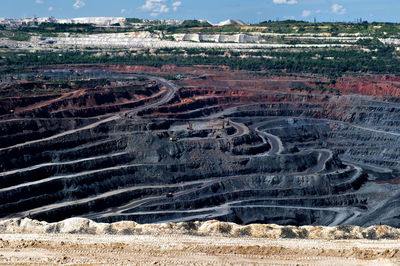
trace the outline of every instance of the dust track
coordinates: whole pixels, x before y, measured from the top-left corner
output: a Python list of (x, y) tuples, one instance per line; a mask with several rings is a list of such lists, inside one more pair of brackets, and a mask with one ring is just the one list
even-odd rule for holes
[(220, 236), (194, 236), (166, 234), (161, 236), (143, 235), (119, 236), (102, 235), (98, 236), (86, 235), (52, 235), (30, 234), (2, 234), (0, 238), (0, 264), (9, 264), (121, 264), (125, 265), (129, 264), (186, 265), (242, 265), (257, 264), (290, 265), (302, 264), (313, 265), (395, 265), (400, 262), (399, 255), (399, 244), (395, 241), (358, 241), (344, 240), (340, 241), (283, 239), (232, 238)]

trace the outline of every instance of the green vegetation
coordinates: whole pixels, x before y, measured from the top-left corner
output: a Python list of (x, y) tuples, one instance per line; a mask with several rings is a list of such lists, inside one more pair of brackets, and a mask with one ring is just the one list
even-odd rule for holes
[(367, 47), (371, 49), (379, 48), (380, 49), (384, 48), (385, 46), (379, 39), (375, 38), (371, 39), (359, 39), (356, 43), (356, 44)]
[(6, 30), (3, 29), (2, 31), (0, 28), (0, 38), (7, 38), (11, 40), (18, 41), (28, 41), (30, 38), (30, 34), (25, 32), (16, 31)]
[(172, 80), (180, 80), (180, 78), (178, 76), (174, 75), (165, 75), (163, 76), (165, 79)]
[(107, 33), (111, 33), (126, 32), (132, 30), (131, 28), (122, 28), (118, 26), (114, 27), (97, 27), (93, 25), (89, 24), (70, 24), (48, 23), (43, 23), (36, 26), (22, 26), (15, 28), (0, 28), (0, 36), (6, 37), (15, 40), (28, 40), (31, 34), (40, 35), (46, 37), (52, 37), (57, 36), (58, 33), (79, 33), (84, 34)]
[(184, 33), (182, 32), (188, 33), (193, 32), (200, 31), (204, 30), (204, 26), (206, 28), (213, 28), (212, 25), (207, 22), (203, 22), (196, 20), (186, 20), (180, 25), (156, 25), (146, 30), (148, 30), (152, 32), (157, 30), (158, 31), (163, 31), (171, 34), (178, 33)]
[(252, 26), (257, 26), (264, 27), (264, 32), (279, 33), (326, 33), (336, 37), (339, 34), (353, 34), (358, 33), (365, 36), (385, 37), (393, 35), (400, 35), (400, 25), (395, 23), (386, 23), (374, 22), (370, 23), (366, 22), (358, 23), (349, 23), (337, 22), (331, 23), (327, 22), (317, 23), (313, 23), (302, 21), (287, 20), (285, 21), (266, 21)]
[(143, 23), (143, 20), (138, 18), (126, 18), (126, 22), (129, 23)]
[(156, 29), (165, 31), (168, 33), (205, 33), (209, 34), (218, 33), (235, 33), (256, 32), (269, 33), (292, 34), (303, 34), (307, 33), (312, 34), (323, 34), (329, 36), (337, 36), (340, 34), (360, 34), (361, 36), (380, 37), (400, 36), (400, 24), (392, 23), (382, 23), (374, 22), (370, 23), (366, 22), (360, 23), (347, 23), (339, 22), (331, 23), (327, 22), (319, 23), (313, 23), (302, 21), (287, 20), (285, 21), (267, 21), (257, 24), (241, 26), (234, 26), (230, 25), (226, 26), (213, 26), (209, 24), (201, 25), (200, 21), (196, 23), (186, 22), (188, 26), (158, 26), (152, 29)]
[(203, 22), (196, 20), (185, 20), (179, 27), (187, 28), (196, 27), (212, 27), (212, 25), (211, 24), (207, 22)]
[[(400, 60), (394, 52), (394, 47), (382, 45), (377, 49), (366, 52), (355, 49), (330, 49), (284, 50), (258, 50), (246, 52), (230, 51), (231, 57), (224, 56), (226, 50), (220, 49), (159, 49), (154, 56), (147, 50), (142, 54), (130, 54), (122, 56), (118, 55), (119, 50), (101, 55), (88, 51), (67, 52), (59, 54), (48, 52), (23, 53), (17, 52), (0, 53), (0, 63), (1, 67), (0, 74), (12, 72), (22, 67), (62, 64), (112, 64), (145, 65), (159, 67), (168, 64), (174, 64), (180, 66), (207, 65), (215, 66), (224, 65), (236, 70), (267, 71), (275, 73), (317, 73), (329, 76), (333, 79), (345, 73), (373, 73), (400, 74)], [(199, 56), (203, 53), (207, 56)]]
[(70, 24), (48, 23), (43, 23), (35, 27), (23, 27), (19, 28), (19, 31), (28, 32), (40, 33), (55, 32), (62, 32), (81, 33), (89, 33), (95, 30), (97, 28), (89, 24)]
[(137, 18), (126, 18), (127, 25), (123, 27), (118, 24), (113, 27), (99, 27), (89, 24), (70, 24), (44, 23), (33, 26), (21, 26), (17, 28), (7, 29), (0, 26), (0, 31), (8, 30), (45, 35), (64, 32), (73, 33), (83, 33), (87, 34), (98, 33), (111, 33), (135, 31), (162, 31), (167, 34), (182, 33), (199, 33), (214, 34), (223, 33), (228, 34), (252, 32), (289, 34), (317, 34), (331, 36), (338, 36), (341, 34), (359, 34), (362, 36), (366, 36), (379, 38), (386, 37), (400, 36), (400, 24), (392, 23), (369, 22), (355, 23), (331, 22), (313, 23), (302, 21), (287, 20), (285, 21), (265, 21), (257, 24), (240, 26), (236, 25), (220, 26), (213, 26), (207, 22), (203, 22), (196, 20), (186, 20), (180, 25), (168, 25), (164, 24), (160, 21), (147, 21)]

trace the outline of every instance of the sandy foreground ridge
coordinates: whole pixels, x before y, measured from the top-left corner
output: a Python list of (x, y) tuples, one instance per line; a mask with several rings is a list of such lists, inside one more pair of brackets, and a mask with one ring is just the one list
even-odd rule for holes
[(295, 264), (330, 265), (400, 265), (400, 229), (384, 226), (375, 226), (367, 228), (352, 226), (324, 227), (320, 226), (306, 226), (300, 227), (256, 224), (244, 226), (216, 221), (185, 223), (170, 223), (141, 225), (134, 222), (96, 223), (88, 219), (74, 218), (55, 223), (41, 222), (25, 218), (0, 221), (0, 264), (107, 264), (148, 264), (177, 265), (258, 264), (288, 265)]

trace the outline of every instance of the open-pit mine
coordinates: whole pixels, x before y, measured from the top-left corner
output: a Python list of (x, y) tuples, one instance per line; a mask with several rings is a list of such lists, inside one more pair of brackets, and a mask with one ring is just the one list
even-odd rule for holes
[[(30, 218), (52, 222), (78, 216), (101, 222), (128, 220), (144, 223), (219, 220), (241, 224), (262, 223), (274, 223), (282, 225), (351, 225), (368, 226), (378, 224), (400, 226), (399, 208), (400, 140), (400, 111), (399, 98), (391, 96), (399, 92), (400, 80), (397, 76), (373, 75), (362, 77), (344, 77), (337, 80), (334, 92), (303, 92), (291, 88), (314, 86), (313, 76), (282, 76), (217, 69), (166, 66), (162, 68), (131, 66), (77, 66), (73, 67), (51, 67), (35, 69), (33, 74), (42, 82), (28, 81), (23, 73), (3, 86), (3, 90), (15, 90), (25, 94), (20, 96), (6, 97), (1, 100), (0, 177), (0, 215), (4, 218)], [(31, 88), (46, 90), (57, 87), (60, 92), (33, 96), (28, 93)], [(348, 84), (355, 84), (360, 94), (348, 93)], [(180, 78), (172, 80), (162, 78), (166, 73)], [(385, 87), (381, 95), (374, 95), (377, 87)], [(73, 81), (61, 83), (68, 78)]]
[(171, 265), (264, 264), (381, 265), (400, 262), (400, 214), (400, 24), (379, 22), (341, 23), (337, 22), (269, 21), (248, 25), (239, 20), (228, 20), (215, 25), (204, 20), (168, 21), (116, 18), (98, 18), (58, 19), (52, 18), (0, 19), (0, 263), (49, 264), (151, 264)]

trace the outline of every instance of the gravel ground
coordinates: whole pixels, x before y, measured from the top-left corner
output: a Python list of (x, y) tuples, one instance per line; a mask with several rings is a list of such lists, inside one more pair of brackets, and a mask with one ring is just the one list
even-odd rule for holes
[(400, 265), (400, 241), (386, 240), (375, 241), (363, 240), (340, 240), (336, 241), (318, 240), (296, 240), (224, 237), (208, 236), (167, 235), (160, 236), (142, 235), (121, 236), (101, 235), (48, 234), (0, 234), (0, 264), (112, 264), (126, 264), (195, 265), (218, 265), (225, 264), (244, 265), (255, 264), (294, 265), (298, 264), (319, 265)]

